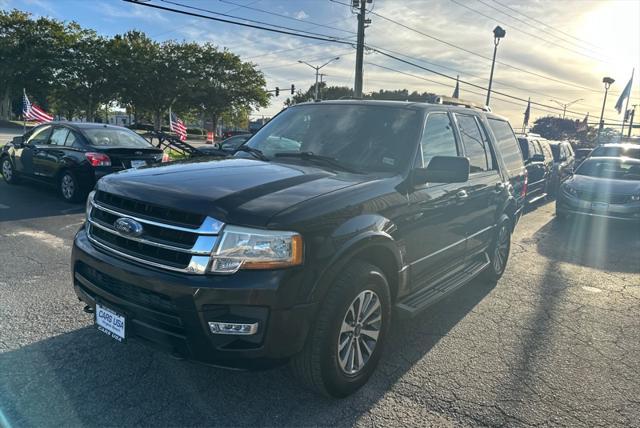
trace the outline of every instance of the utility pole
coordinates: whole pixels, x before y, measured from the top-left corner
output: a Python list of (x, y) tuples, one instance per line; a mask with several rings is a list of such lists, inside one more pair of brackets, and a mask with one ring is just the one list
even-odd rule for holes
[(556, 100), (552, 99), (549, 100), (559, 105), (563, 108), (563, 112), (562, 119), (565, 119), (566, 111), (567, 108), (572, 105), (578, 102), (584, 100), (582, 99), (577, 99), (568, 103), (564, 104)]
[(336, 61), (340, 59), (340, 57), (336, 57), (331, 59), (322, 65), (320, 66), (315, 66), (301, 60), (298, 60), (298, 63), (304, 64), (314, 69), (315, 71), (315, 88), (314, 92), (315, 92), (314, 100), (317, 101), (319, 100), (318, 95), (319, 71), (321, 69), (330, 63), (334, 61)]
[[(327, 74), (321, 73), (319, 74), (320, 80), (319, 79), (320, 86), (321, 86), (323, 82), (323, 77), (328, 76)], [(322, 87), (320, 87), (319, 92), (319, 99), (322, 100)]]
[(366, 7), (367, 3), (372, 4), (374, 0), (352, 0), (352, 9), (357, 11), (357, 21), (358, 25), (357, 34), (357, 46), (355, 71), (354, 94), (355, 98), (362, 98), (363, 84), (363, 62), (364, 48), (365, 24), (369, 24), (371, 21), (366, 18)]
[(608, 91), (610, 87), (615, 81), (612, 77), (604, 77), (602, 81), (604, 83), (605, 89), (604, 97), (603, 102), (599, 125), (598, 129), (597, 138), (597, 144), (600, 144), (600, 138), (604, 125), (603, 115), (605, 110), (606, 102)]
[(499, 43), (501, 39), (505, 37), (507, 31), (503, 29), (499, 26), (496, 26), (493, 31), (494, 37), (494, 49), (489, 81), (487, 95), (485, 104), (488, 108), (490, 101), (492, 83), (495, 65), (496, 60), (497, 48)]

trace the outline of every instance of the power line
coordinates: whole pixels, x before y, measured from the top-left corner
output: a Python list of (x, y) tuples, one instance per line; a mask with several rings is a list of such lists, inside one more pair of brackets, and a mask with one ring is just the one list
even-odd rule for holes
[[(422, 66), (413, 62), (406, 60), (390, 54), (379, 49), (371, 48), (370, 49), (382, 55), (395, 60), (421, 69), (446, 78), (452, 80), (459, 80), (459, 82), (482, 90), (488, 90), (485, 87), (463, 80), (457, 78)], [(519, 97), (511, 95), (498, 91), (492, 91), (498, 94), (513, 99), (525, 102), (529, 102), (529, 101)], [(532, 103), (530, 104), (555, 110), (562, 110), (558, 108), (547, 104), (543, 104), (538, 102), (530, 101)], [(584, 113), (567, 110), (567, 113), (570, 113), (578, 115), (584, 115)], [(613, 119), (604, 119), (608, 121)]]
[[(550, 33), (543, 29), (537, 27), (538, 31), (539, 31), (549, 35), (558, 39), (564, 42), (572, 45), (580, 49), (588, 51), (596, 55), (601, 55), (601, 52), (596, 52), (588, 48), (584, 47), (566, 39)], [(526, 25), (532, 25), (526, 21), (501, 10), (498, 8), (489, 4), (482, 0), (475, 0), (480, 3), (500, 13)], [(553, 43), (553, 42), (520, 29), (514, 26), (513, 28), (519, 31), (532, 37), (537, 38), (544, 41), (548, 43)], [(565, 47), (557, 45), (562, 48), (597, 60), (603, 62), (609, 62), (604, 60), (592, 57)], [(477, 11), (475, 11), (483, 16), (489, 17)], [(461, 5), (457, 1), (451, 0), (455, 3)], [(468, 9), (471, 9), (466, 6)], [(494, 18), (488, 17), (492, 19)]]
[[(295, 29), (285, 30), (267, 27), (260, 25), (249, 24), (228, 19), (219, 18), (188, 11), (168, 7), (147, 3), (140, 3), (135, 0), (123, 0), (123, 1), (157, 9), (173, 12), (189, 16), (197, 17), (235, 25), (263, 30), (276, 33), (289, 35), (304, 38), (323, 41), (329, 41), (340, 44), (351, 45), (352, 43), (329, 35), (319, 34), (321, 35), (303, 34)], [(190, 8), (189, 6), (181, 5), (182, 6)]]
[(498, 4), (503, 7), (521, 15), (537, 23), (545, 26), (559, 33), (574, 39), (583, 43), (584, 44), (589, 45), (596, 49), (603, 50), (603, 48), (587, 41), (583, 40), (563, 31), (558, 29), (535, 18), (525, 14), (497, 0), (492, 0), (493, 2)]
[[(183, 7), (187, 9), (195, 10), (229, 18), (238, 19), (256, 24), (263, 25), (268, 25), (272, 27), (311, 35), (325, 37), (331, 37), (339, 41), (341, 38), (336, 37), (309, 31), (288, 27), (261, 21), (251, 19), (219, 12), (211, 11), (213, 10), (187, 5), (182, 3), (176, 2), (169, 0), (160, 0), (161, 2), (171, 4), (177, 6)], [(144, 5), (152, 7), (161, 7), (154, 5), (148, 3)], [(132, 0), (124, 0), (130, 2)]]
[[(337, 27), (333, 27), (327, 24), (313, 23), (298, 18), (280, 14), (270, 11), (233, 2), (229, 0), (217, 0), (221, 2), (237, 6), (238, 8), (242, 8), (256, 11), (285, 19), (301, 22), (315, 26), (336, 30), (347, 33), (351, 34), (355, 34), (355, 32), (348, 30), (342, 29)], [(339, 20), (338, 22), (343, 20)]]
[[(372, 14), (404, 28), (446, 45), (484, 59), (488, 61), (492, 61), (492, 58), (483, 55), (449, 42), (411, 27), (395, 20), (382, 15), (376, 12), (372, 12)], [(531, 71), (496, 60), (497, 63), (515, 70), (559, 83), (567, 86), (571, 86), (580, 89), (592, 92), (599, 93), (602, 91), (590, 88), (577, 84), (571, 82), (565, 81)]]

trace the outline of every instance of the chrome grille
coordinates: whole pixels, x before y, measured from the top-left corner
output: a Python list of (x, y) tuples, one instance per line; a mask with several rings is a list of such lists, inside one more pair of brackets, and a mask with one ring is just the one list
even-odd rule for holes
[[(94, 245), (122, 257), (134, 260), (140, 263), (160, 268), (194, 274), (204, 274), (207, 270), (211, 253), (215, 247), (223, 223), (210, 217), (201, 216), (200, 224), (188, 226), (182, 221), (176, 226), (176, 218), (193, 219), (193, 215), (186, 215), (176, 210), (157, 207), (142, 203), (131, 204), (126, 208), (137, 208), (134, 214), (132, 209), (125, 209), (107, 204), (104, 200), (119, 201), (124, 199), (104, 192), (99, 192), (100, 200), (90, 194), (87, 228), (88, 237)], [(141, 234), (131, 235), (115, 228), (115, 222), (123, 218), (133, 220), (141, 225), (143, 230)], [(167, 219), (157, 216), (166, 214), (170, 217)], [(144, 210), (146, 214), (137, 214), (139, 210)]]

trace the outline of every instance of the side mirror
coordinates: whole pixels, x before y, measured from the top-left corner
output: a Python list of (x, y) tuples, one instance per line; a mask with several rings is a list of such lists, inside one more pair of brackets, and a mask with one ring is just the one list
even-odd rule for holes
[(544, 159), (544, 155), (540, 154), (535, 154), (530, 158), (531, 162), (544, 162), (545, 158)]
[(428, 183), (463, 183), (468, 181), (470, 168), (469, 159), (465, 157), (451, 156), (435, 156), (430, 161), (426, 168), (415, 168), (411, 173), (411, 181), (412, 185), (416, 185)]
[(17, 136), (12, 139), (12, 144), (17, 147), (22, 147), (24, 144), (23, 136)]

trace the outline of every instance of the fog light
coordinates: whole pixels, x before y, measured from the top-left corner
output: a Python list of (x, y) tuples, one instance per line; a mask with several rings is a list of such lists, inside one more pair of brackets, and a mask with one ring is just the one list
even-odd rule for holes
[(210, 331), (214, 334), (239, 335), (252, 335), (256, 333), (258, 328), (258, 323), (247, 324), (241, 323), (217, 322), (209, 322)]

